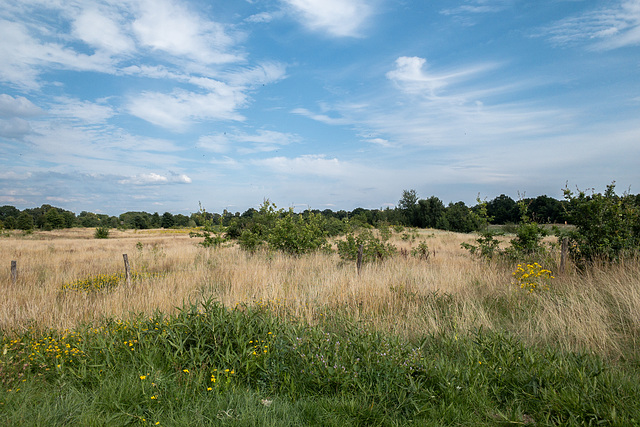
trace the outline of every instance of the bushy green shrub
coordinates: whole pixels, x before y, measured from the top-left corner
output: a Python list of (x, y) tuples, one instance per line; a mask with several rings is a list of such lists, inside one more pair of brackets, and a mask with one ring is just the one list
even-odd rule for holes
[(396, 247), (389, 243), (384, 242), (373, 234), (370, 230), (365, 230), (356, 236), (351, 233), (347, 235), (345, 240), (337, 241), (337, 247), (338, 253), (343, 260), (354, 261), (357, 259), (359, 248), (362, 244), (363, 252), (362, 262), (380, 261), (388, 258), (394, 255), (397, 251)]
[(107, 239), (109, 236), (110, 231), (108, 227), (103, 226), (101, 227), (97, 227), (95, 230), (94, 237), (97, 239)]
[(429, 259), (430, 255), (429, 248), (427, 243), (423, 241), (423, 242), (419, 243), (417, 247), (413, 249), (412, 249), (411, 253), (414, 257), (425, 260), (425, 261)]
[(484, 258), (492, 258), (496, 255), (502, 253), (499, 247), (500, 241), (494, 238), (502, 234), (488, 230), (480, 234), (480, 237), (476, 239), (477, 245), (470, 244), (465, 242), (461, 243), (461, 247), (468, 250), (473, 255), (478, 255)]
[(223, 233), (223, 227), (220, 225), (214, 225), (213, 221), (200, 204), (199, 216), (202, 220), (203, 227), (201, 231), (197, 232), (190, 232), (189, 234), (190, 238), (203, 237), (203, 241), (198, 244), (206, 248), (214, 247), (218, 247), (227, 240), (225, 239)]
[(569, 220), (577, 228), (560, 235), (560, 239), (568, 237), (570, 254), (576, 264), (581, 267), (595, 260), (604, 260), (608, 262), (618, 262), (622, 257), (639, 254), (640, 248), (640, 209), (634, 197), (627, 194), (621, 196), (615, 195), (615, 182), (607, 186), (604, 194), (594, 192), (590, 195), (586, 195), (584, 191), (578, 190), (577, 195), (568, 189), (564, 190), (565, 199), (569, 202), (568, 212)]
[(292, 208), (285, 212), (276, 220), (275, 225), (268, 233), (266, 240), (270, 248), (282, 251), (289, 254), (296, 255), (315, 251), (323, 248), (327, 248), (327, 240), (322, 225), (323, 219), (320, 214), (310, 213), (304, 216), (300, 215), (295, 215)]
[(238, 242), (241, 248), (252, 252), (263, 246), (273, 250), (281, 251), (293, 255), (298, 255), (324, 249), (328, 249), (327, 234), (325, 226), (325, 220), (320, 214), (309, 212), (302, 214), (296, 214), (292, 210), (277, 209), (276, 205), (267, 200), (263, 204), (258, 211), (254, 212), (252, 217), (242, 228), (237, 225), (234, 226), (234, 233), (239, 233)]

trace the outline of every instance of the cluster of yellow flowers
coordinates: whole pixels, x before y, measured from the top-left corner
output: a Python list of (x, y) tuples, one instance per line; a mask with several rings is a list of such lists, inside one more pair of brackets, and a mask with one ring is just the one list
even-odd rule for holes
[[(260, 341), (256, 340), (250, 340), (249, 343), (253, 345), (253, 349), (252, 354), (253, 355), (257, 357), (268, 352), (269, 346), (269, 341), (261, 340)], [(273, 336), (272, 332), (268, 332), (268, 337), (266, 338), (272, 338)]]
[(515, 279), (515, 284), (531, 293), (549, 290), (549, 283), (554, 277), (551, 271), (543, 268), (539, 263), (535, 262), (531, 264), (518, 264), (516, 269), (512, 274)]
[(54, 367), (60, 368), (63, 364), (67, 364), (76, 362), (86, 355), (82, 349), (83, 345), (81, 334), (65, 330), (61, 336), (57, 337), (52, 334), (47, 335), (40, 338), (34, 338), (25, 340), (21, 339), (3, 339), (3, 353), (13, 352), (18, 353), (26, 350), (28, 361), (25, 366), (32, 365), (36, 365), (47, 370)]
[[(230, 379), (230, 375), (234, 375), (236, 370), (232, 369), (225, 369), (224, 371), (220, 371), (220, 373), (217, 369), (213, 369), (211, 376), (210, 381), (214, 386), (220, 377), (223, 376), (226, 378), (226, 384), (230, 383), (231, 377)], [(207, 390), (210, 391), (212, 390), (212, 387), (207, 387)]]
[[(125, 282), (125, 273), (121, 272), (108, 275), (106, 274), (102, 274), (95, 276), (91, 276), (87, 278), (64, 284), (61, 289), (64, 291), (77, 291), (92, 292), (113, 290), (121, 284)], [(163, 273), (141, 273), (133, 271), (135, 272), (131, 272), (131, 280), (134, 281), (146, 278), (154, 278), (161, 277)]]
[(58, 364), (62, 362), (70, 363), (84, 356), (84, 352), (77, 347), (83, 342), (80, 334), (73, 332), (66, 331), (59, 339), (48, 336), (36, 341), (31, 342), (31, 352), (29, 357), (32, 361), (40, 355), (47, 359), (57, 360)]

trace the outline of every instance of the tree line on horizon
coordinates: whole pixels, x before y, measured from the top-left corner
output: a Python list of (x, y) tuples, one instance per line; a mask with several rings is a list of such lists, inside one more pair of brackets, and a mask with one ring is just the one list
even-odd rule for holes
[[(396, 207), (381, 209), (371, 209), (357, 208), (351, 211), (341, 210), (337, 211), (310, 209), (296, 215), (318, 214), (339, 229), (338, 222), (349, 222), (353, 225), (376, 226), (380, 224), (399, 225), (421, 228), (432, 228), (465, 233), (478, 231), (488, 223), (497, 225), (518, 224), (521, 220), (521, 205), (526, 206), (529, 217), (539, 224), (570, 222), (568, 200), (560, 200), (544, 195), (533, 198), (525, 198), (517, 202), (509, 196), (502, 194), (487, 202), (478, 201), (475, 206), (468, 206), (462, 201), (446, 204), (435, 195), (421, 200), (415, 190), (404, 190)], [(81, 227), (94, 228), (98, 227), (132, 229), (171, 228), (190, 228), (201, 227), (208, 223), (218, 224), (229, 228), (232, 233), (245, 227), (258, 211), (252, 207), (241, 213), (224, 210), (222, 214), (208, 212), (204, 210), (186, 215), (166, 212), (161, 215), (157, 212), (131, 211), (115, 216), (84, 211), (77, 215), (73, 212), (44, 203), (41, 207), (20, 210), (10, 205), (0, 206), (0, 229), (19, 230), (48, 230)], [(634, 200), (636, 205), (640, 207), (640, 195), (624, 195)]]

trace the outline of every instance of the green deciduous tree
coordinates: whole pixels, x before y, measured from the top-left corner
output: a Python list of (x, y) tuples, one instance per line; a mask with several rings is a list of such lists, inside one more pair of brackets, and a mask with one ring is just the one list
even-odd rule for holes
[(22, 212), (19, 216), (17, 220), (17, 225), (18, 229), (26, 231), (31, 230), (34, 228), (34, 221), (33, 216), (26, 212)]

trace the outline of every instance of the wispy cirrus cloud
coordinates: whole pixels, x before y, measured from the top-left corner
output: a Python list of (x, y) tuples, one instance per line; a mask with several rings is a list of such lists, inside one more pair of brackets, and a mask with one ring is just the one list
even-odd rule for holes
[(208, 120), (222, 120), (243, 121), (244, 117), (236, 111), (247, 103), (247, 97), (241, 88), (231, 87), (219, 81), (217, 90), (206, 93), (199, 93), (182, 90), (175, 90), (169, 94), (158, 92), (145, 92), (130, 99), (127, 108), (129, 113), (155, 125), (177, 132), (185, 131), (194, 122)]
[(116, 114), (115, 110), (110, 106), (103, 103), (99, 103), (81, 100), (76, 98), (66, 97), (55, 97), (53, 103), (49, 109), (47, 114), (59, 119), (67, 119), (77, 121), (84, 123), (103, 123)]
[(462, 147), (474, 144), (501, 144), (516, 138), (533, 138), (554, 132), (560, 132), (572, 123), (571, 111), (540, 107), (513, 100), (514, 96), (529, 85), (526, 81), (511, 85), (501, 80), (487, 79), (487, 74), (500, 69), (500, 64), (489, 63), (464, 65), (444, 70), (429, 68), (425, 57), (398, 57), (385, 76), (390, 84), (373, 94), (368, 94), (354, 100), (361, 102), (338, 103), (332, 108), (337, 119), (303, 109), (291, 111), (330, 125), (346, 125), (358, 130), (361, 135), (372, 135), (362, 138), (366, 142), (383, 148), (400, 147)]
[(597, 50), (609, 50), (629, 46), (640, 45), (640, 0), (625, 0), (606, 7), (598, 7), (586, 12), (568, 17), (540, 29), (535, 35), (547, 38), (552, 43), (557, 46), (567, 46), (583, 44)]
[(356, 173), (356, 166), (347, 162), (338, 160), (337, 158), (329, 158), (324, 155), (303, 155), (298, 157), (292, 158), (281, 156), (264, 159), (254, 160), (252, 163), (266, 168), (275, 173), (282, 174), (300, 176), (320, 176), (328, 178), (336, 178), (354, 174)]
[(464, 4), (451, 8), (447, 8), (440, 11), (441, 14), (446, 15), (459, 15), (468, 14), (491, 13), (499, 12), (507, 8), (514, 0), (467, 0)]
[(185, 174), (174, 174), (164, 175), (152, 172), (150, 173), (145, 173), (129, 177), (118, 181), (120, 184), (143, 185), (154, 185), (177, 184), (190, 184), (193, 180)]
[(319, 113), (315, 113), (305, 108), (296, 108), (292, 110), (291, 109), (291, 113), (307, 117), (314, 120), (327, 124), (332, 125), (342, 125), (351, 123), (350, 120), (343, 117), (332, 117), (326, 114)]
[(289, 133), (284, 133), (270, 130), (260, 129), (256, 133), (236, 132), (226, 132), (200, 136), (197, 146), (215, 152), (222, 153), (234, 150), (241, 154), (248, 154), (274, 151), (300, 140), (299, 136)]

